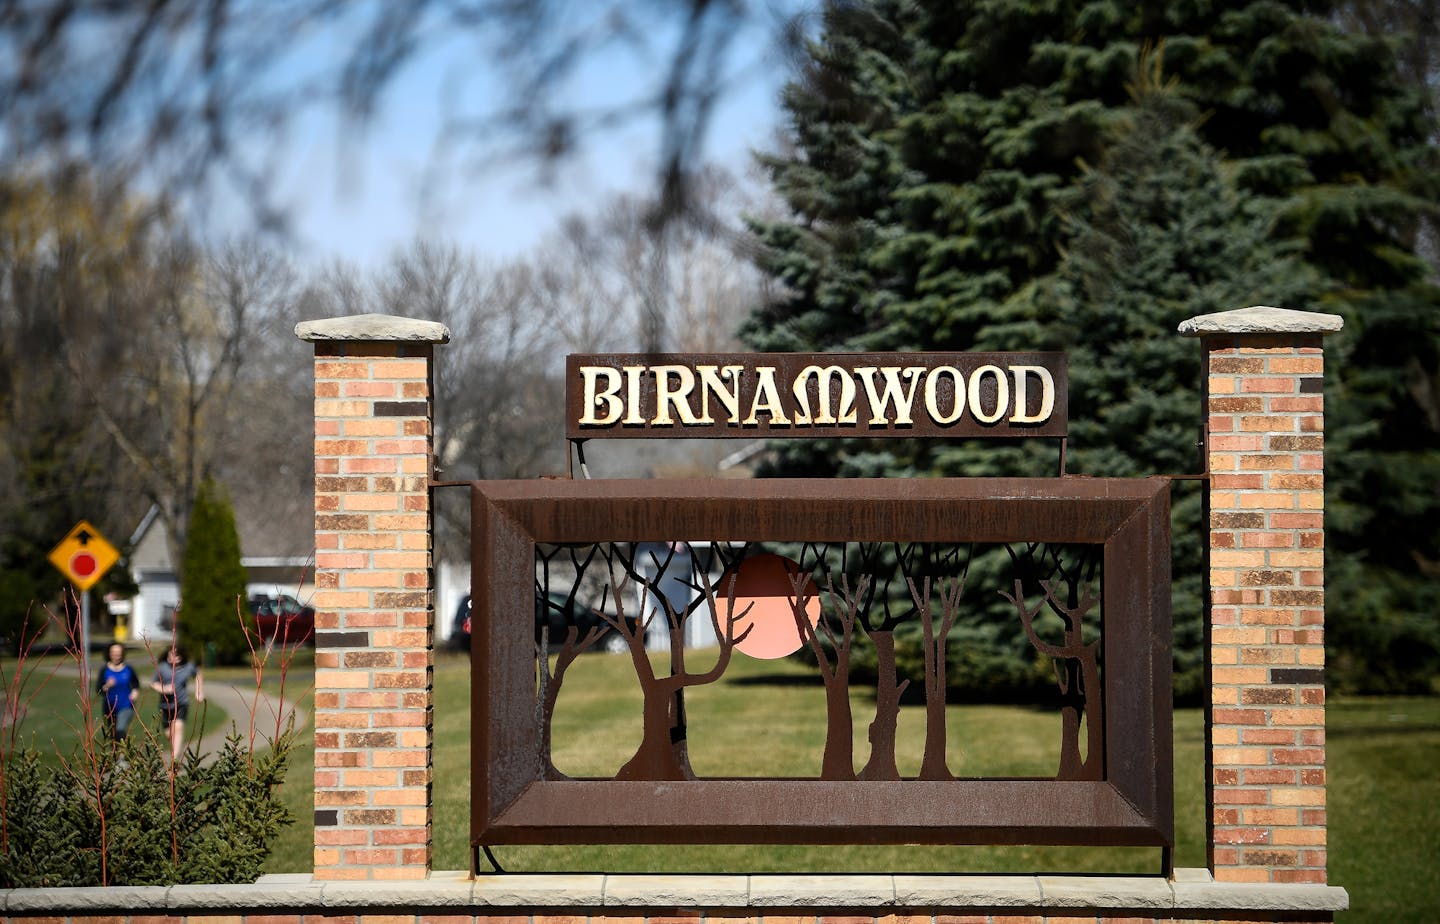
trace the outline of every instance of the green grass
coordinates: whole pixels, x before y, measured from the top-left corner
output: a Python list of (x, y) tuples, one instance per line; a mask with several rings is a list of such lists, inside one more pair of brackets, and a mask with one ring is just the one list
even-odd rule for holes
[[(1341, 917), (1346, 922), (1440, 921), (1440, 892), (1432, 885), (1440, 853), (1440, 698), (1333, 699), (1328, 708), (1330, 881), (1350, 891), (1352, 910)], [(499, 847), (494, 851), (508, 870), (709, 871), (1155, 872), (1159, 852), (1145, 849), (747, 846)], [(763, 663), (742, 658), (735, 661), (723, 682), (688, 691), (692, 764), (701, 775), (763, 776), (814, 773), (824, 741), (823, 694), (812, 673), (786, 662)], [(557, 715), (555, 763), (574, 775), (610, 775), (639, 742), (639, 691), (627, 658), (587, 654), (572, 667)], [(469, 864), (469, 672), (464, 658), (441, 652), (436, 668), (435, 755), (435, 869), (463, 869)], [(1057, 758), (1056, 716), (1020, 706), (952, 706), (948, 713), (952, 770), (969, 775), (1049, 774)], [(59, 661), (49, 657), (31, 662), (28, 711), (18, 730), (20, 742), (33, 742), (51, 760), (73, 748), (81, 722), (77, 677), (60, 673), (45, 681)], [(1203, 732), (1199, 710), (1178, 710), (1175, 715), (1177, 866), (1205, 865), (1203, 802)], [(294, 753), (282, 796), (297, 820), (276, 845), (267, 867), (272, 872), (311, 870), (313, 750), (306, 731)], [(301, 648), (283, 668), (273, 655), (263, 674), (264, 689), (298, 699), (309, 710), (314, 652)], [(923, 711), (907, 706), (900, 720), (898, 755), (902, 772), (915, 772), (923, 743)], [(862, 691), (854, 694), (856, 764), (868, 753), (864, 730), (874, 704)], [(246, 668), (210, 668), (205, 678), (247, 688), (255, 679)], [(143, 696), (134, 734), (157, 724), (154, 696)], [(206, 731), (227, 726), (231, 718), (211, 704), (203, 711)]]
[[(298, 646), (283, 651), (277, 647), (267, 654), (262, 651), (258, 667), (258, 677), (262, 691), (289, 701), (301, 701), (306, 711), (310, 709), (309, 697), (314, 681), (314, 648)], [(218, 682), (228, 684), (242, 691), (253, 691), (257, 680), (257, 669), (249, 666), (206, 667), (203, 672), (207, 682)]]
[[(18, 747), (32, 745), (40, 752), (43, 762), (53, 765), (72, 753), (86, 726), (79, 676), (69, 658), (48, 656), (30, 659), (23, 668), (26, 677), (20, 697), (24, 710), (14, 738)], [(149, 735), (164, 740), (158, 712), (158, 696), (147, 687), (148, 672), (138, 660), (133, 665), (141, 677), (141, 697), (129, 732), (132, 736)], [(186, 725), (186, 739), (197, 742), (204, 734), (230, 726), (231, 717), (214, 703), (192, 703)], [(91, 689), (92, 730), (102, 735), (103, 700)], [(5, 659), (0, 666), (7, 681), (16, 667), (13, 659)], [(9, 729), (0, 729), (8, 739)]]
[[(1432, 887), (1434, 865), (1440, 858), (1440, 699), (1336, 700), (1329, 708), (1330, 879), (1350, 891), (1353, 910), (1342, 917), (1347, 922), (1440, 921), (1440, 897)], [(507, 870), (708, 871), (903, 871), (1156, 873), (1159, 851), (1147, 849), (1000, 847), (768, 847), (710, 846), (498, 847), (494, 851)], [(822, 694), (817, 682), (794, 682), (805, 671), (792, 665), (737, 659), (723, 682), (689, 691), (692, 763), (702, 775), (813, 774), (824, 739)], [(588, 654), (576, 662), (557, 710), (555, 759), (560, 768), (575, 774), (609, 775), (627, 758), (639, 740), (638, 690), (627, 658)], [(469, 662), (442, 652), (435, 671), (435, 869), (465, 869), (469, 863)], [(1052, 715), (1019, 706), (951, 706), (949, 718), (952, 769), (959, 773), (1052, 773), (1056, 757), (1056, 721)], [(1204, 867), (1203, 733), (1200, 710), (1186, 709), (1175, 714), (1177, 866)], [(267, 868), (273, 872), (311, 869), (313, 750), (303, 746), (296, 751), (283, 796), (299, 822), (284, 834)], [(901, 718), (899, 748), (902, 772), (919, 766), (923, 710), (907, 707)], [(873, 705), (864, 693), (855, 693), (857, 763), (868, 753), (863, 736)]]
[(1333, 701), (1327, 708), (1329, 860), (1330, 881), (1349, 890), (1353, 910), (1342, 917), (1345, 922), (1440, 922), (1440, 890), (1436, 886), (1436, 868), (1440, 863), (1440, 698), (1377, 698)]
[[(494, 851), (508, 870), (782, 871), (879, 870), (955, 871), (1052, 870), (1155, 873), (1160, 865), (1158, 849), (842, 847), (716, 846), (619, 846), (501, 847)], [(818, 768), (825, 735), (823, 692), (805, 668), (786, 662), (759, 662), (741, 658), (733, 662), (723, 682), (687, 691), (692, 764), (700, 775), (729, 776), (803, 775)], [(638, 744), (640, 696), (628, 658), (594, 654), (579, 658), (570, 671), (557, 708), (554, 756), (558, 768), (574, 775), (609, 776)], [(436, 667), (435, 743), (435, 869), (463, 869), (469, 866), (469, 673), (465, 659), (442, 653)], [(951, 769), (962, 774), (1050, 775), (1058, 760), (1058, 720), (1054, 715), (1020, 707), (974, 706), (949, 709)], [(1177, 714), (1176, 746), (1187, 757), (1177, 770), (1177, 791), (1197, 808), (1190, 819), (1178, 818), (1182, 847), (1177, 859), (1184, 865), (1204, 864), (1201, 774), (1201, 728), (1198, 710)], [(295, 756), (283, 797), (300, 822), (284, 834), (267, 868), (273, 872), (310, 870), (313, 753), (303, 748)], [(897, 753), (902, 773), (918, 770), (923, 744), (923, 709), (907, 706), (901, 715)], [(866, 727), (874, 706), (866, 693), (854, 693), (857, 768), (867, 754)]]

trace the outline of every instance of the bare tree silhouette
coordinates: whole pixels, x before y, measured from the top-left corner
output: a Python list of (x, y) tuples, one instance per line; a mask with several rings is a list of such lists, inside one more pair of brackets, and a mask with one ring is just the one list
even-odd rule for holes
[(922, 587), (918, 590), (913, 578), (907, 578), (907, 584), (922, 622), (925, 675), (926, 739), (919, 778), (926, 780), (950, 780), (954, 778), (947, 764), (946, 691), (946, 651), (948, 635), (954, 625), (966, 584), (970, 560), (966, 561), (965, 570), (957, 577), (941, 577), (938, 583), (941, 617), (938, 629), (934, 623), (931, 576), (923, 577)]
[[(856, 543), (860, 568), (871, 577), (871, 596), (859, 617), (862, 628), (875, 648), (877, 660), (875, 715), (866, 733), (871, 747), (869, 756), (858, 777), (865, 780), (896, 780), (900, 779), (896, 755), (896, 742), (901, 698), (910, 685), (909, 679), (901, 681), (898, 677), (894, 631), (897, 626), (913, 617), (915, 611), (908, 607), (897, 610), (893, 605), (890, 582), (914, 563), (917, 544), (902, 546), (898, 543), (888, 544), (894, 554), (894, 562), (884, 560), (885, 543)], [(877, 607), (883, 614), (877, 622), (872, 622), (872, 615)]]
[[(1022, 579), (1015, 578), (1013, 595), (1000, 590), (1001, 595), (1015, 606), (1031, 644), (1040, 653), (1052, 658), (1061, 695), (1062, 727), (1061, 757), (1057, 778), (1069, 780), (1097, 780), (1103, 778), (1103, 705), (1097, 658), (1098, 640), (1087, 644), (1083, 639), (1083, 617), (1101, 601), (1093, 592), (1091, 580), (1082, 574), (1082, 564), (1066, 569), (1058, 553), (1051, 551), (1050, 556), (1059, 579), (1044, 579), (1039, 582), (1044, 598), (1032, 608), (1026, 606)], [(1064, 642), (1058, 645), (1045, 642), (1034, 629), (1034, 619), (1046, 605), (1062, 620)], [(1079, 729), (1082, 717), (1086, 727), (1086, 754), (1080, 756)], [(1059, 589), (1062, 581), (1065, 587), (1063, 601)], [(1025, 555), (1032, 560), (1033, 546)]]
[[(683, 689), (717, 681), (728, 666), (735, 644), (743, 640), (751, 629), (735, 635), (735, 623), (750, 610), (734, 613), (733, 574), (722, 626), (719, 601), (708, 574), (692, 554), (692, 575), (701, 594), (690, 605), (678, 609), (659, 589), (659, 580), (676, 553), (673, 546), (664, 561), (652, 556), (655, 577), (646, 577), (635, 567), (634, 560), (613, 543), (605, 557), (615, 595), (616, 614), (598, 613), (625, 640), (641, 685), (644, 704), (642, 740), (634, 755), (617, 771), (616, 780), (675, 780), (694, 779), (685, 745)], [(685, 665), (684, 630), (687, 619), (701, 606), (706, 606), (720, 646), (716, 663), (704, 672), (690, 672)], [(667, 621), (670, 643), (670, 675), (658, 676), (645, 651), (645, 638), (649, 625), (662, 610)], [(648, 615), (633, 621), (625, 619), (624, 591), (632, 581), (640, 584), (642, 614), (653, 594), (657, 606)], [(625, 574), (619, 579), (614, 570), (617, 561)]]
[[(690, 214), (718, 105), (803, 46), (807, 13), (744, 0), (636, 4), (625, 1), (414, 0), (404, 4), (351, 4), (309, 0), (239, 7), (221, 0), (170, 0), (142, 3), (37, 1), (0, 4), (0, 128), (11, 163), (91, 162), (126, 178), (150, 177), (174, 192), (225, 193), (245, 197), (263, 228), (284, 225), (284, 210), (274, 191), (285, 158), (276, 140), (306, 112), (334, 111), (349, 149), (361, 143), (403, 75), (431, 65), (447, 72), (433, 89), (440, 104), (425, 195), (436, 197), (440, 178), (473, 159), (534, 165), (537, 180), (550, 179), (560, 164), (585, 152), (598, 137), (653, 120), (658, 127), (657, 143), (638, 159), (654, 165), (654, 211), (649, 220), (658, 228)], [(588, 70), (611, 60), (629, 61), (639, 75), (593, 94), (573, 92)], [(458, 42), (468, 47), (464, 74), (443, 66)], [(324, 53), (316, 54), (315, 37), (327, 36)]]
[[(566, 671), (577, 656), (592, 647), (603, 634), (603, 624), (599, 623), (589, 628), (581, 639), (578, 625), (570, 624), (551, 673), (548, 624), (541, 624), (536, 644), (538, 677), (537, 720), (541, 732), (539, 774), (542, 779), (556, 780), (569, 778), (555, 767), (552, 757), (552, 743), (554, 710)], [(567, 550), (575, 576), (563, 606), (563, 612), (572, 612), (586, 570), (594, 559), (600, 547), (592, 545), (582, 562), (575, 547), (551, 547), (548, 553), (537, 546), (537, 556), (541, 559), (542, 567), (536, 582), (536, 600), (548, 609), (551, 605), (548, 595), (551, 562), (562, 550)], [(607, 598), (603, 596), (597, 613), (603, 612)]]
[[(827, 593), (836, 610), (841, 635), (837, 638), (828, 620), (822, 617), (816, 626), (811, 625), (805, 613), (811, 579), (802, 562), (802, 570), (790, 576), (792, 587), (791, 605), (798, 631), (816, 656), (826, 695), (827, 711), (827, 732), (822, 761), (821, 778), (827, 780), (854, 780), (853, 733), (853, 718), (849, 700), (849, 663), (855, 623), (870, 589), (870, 576), (860, 576), (852, 593), (848, 576), (842, 573), (840, 593), (836, 591), (832, 574), (826, 574)], [(827, 655), (821, 632), (834, 650), (833, 660)]]

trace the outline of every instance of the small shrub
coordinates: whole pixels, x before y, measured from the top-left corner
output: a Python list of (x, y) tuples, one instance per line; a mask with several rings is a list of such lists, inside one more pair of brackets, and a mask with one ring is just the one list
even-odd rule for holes
[[(20, 729), (36, 691), (57, 677), (53, 670), (34, 685), (27, 644), (21, 644), (19, 657), (0, 671), (4, 697), (0, 718), (0, 889), (16, 888), (252, 882), (259, 876), (274, 839), (294, 820), (278, 795), (296, 739), (293, 720), (261, 735), (252, 710), (246, 734), (235, 726), (208, 763), (192, 748), (172, 764), (166, 739), (143, 728), (118, 743), (108, 739), (89, 688), (80, 686), (77, 742), (69, 755), (57, 753), (58, 761), (47, 762), (33, 745), (21, 745)], [(266, 658), (252, 652), (256, 691), (260, 689)], [(73, 668), (81, 666), (79, 647), (72, 638), (66, 652)], [(279, 666), (282, 696), (290, 659), (282, 656)], [(43, 632), (23, 635), (31, 643)]]
[(244, 747), (238, 730), (230, 735), (212, 763), (206, 765), (192, 749), (172, 768), (160, 744), (144, 735), (115, 744), (80, 745), (59, 767), (46, 767), (33, 747), (6, 755), (3, 782), (3, 820), (0, 824), (0, 888), (252, 882), (259, 876), (271, 842), (293, 819), (277, 795), (295, 738), (289, 729), (267, 751), (254, 755)]

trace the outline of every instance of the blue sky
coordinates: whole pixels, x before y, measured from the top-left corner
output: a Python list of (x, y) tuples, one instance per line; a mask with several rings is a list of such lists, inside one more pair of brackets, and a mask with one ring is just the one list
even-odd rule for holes
[[(280, 166), (276, 198), (290, 210), (298, 260), (318, 265), (337, 258), (363, 265), (376, 263), (420, 234), (469, 246), (485, 258), (499, 260), (522, 255), (569, 213), (596, 209), (615, 192), (643, 190), (652, 182), (660, 132), (655, 120), (630, 123), (590, 137), (578, 156), (560, 163), (549, 183), (541, 181), (535, 162), (482, 155), (473, 144), (446, 144), (441, 137), (448, 88), (463, 79), (466, 104), (473, 108), (503, 91), (495, 74), (474, 59), (474, 44), (439, 43), (409, 67), (388, 87), (375, 118), (361, 136), (346, 130), (333, 108), (315, 106), (302, 111), (272, 153)], [(750, 164), (752, 150), (772, 148), (779, 118), (778, 95), (785, 78), (783, 65), (763, 48), (764, 37), (757, 34), (755, 44), (735, 55), (736, 83), (716, 113), (706, 141), (706, 158), (742, 175)], [(617, 50), (595, 57), (574, 83), (575, 99), (599, 104), (633, 97), (658, 77), (661, 62), (644, 62)]]

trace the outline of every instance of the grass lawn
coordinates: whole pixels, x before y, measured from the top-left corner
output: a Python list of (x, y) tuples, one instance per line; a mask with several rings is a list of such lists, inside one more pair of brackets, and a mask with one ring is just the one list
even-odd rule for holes
[(1440, 922), (1440, 788), (1440, 698), (1386, 698), (1335, 700), (1327, 709), (1329, 756), (1329, 881), (1350, 891), (1352, 911), (1341, 917), (1344, 922)]
[[(1440, 848), (1440, 699), (1340, 699), (1330, 705), (1330, 876), (1350, 892), (1353, 909), (1343, 921), (1440, 921), (1440, 896), (1432, 886)], [(1159, 851), (1139, 848), (706, 846), (509, 847), (494, 848), (506, 870), (707, 871), (992, 871), (1157, 872)], [(818, 682), (805, 682), (801, 667), (740, 658), (720, 683), (689, 691), (692, 763), (701, 775), (813, 774), (823, 740), (823, 701)], [(609, 775), (627, 758), (639, 739), (639, 692), (627, 659), (594, 654), (579, 658), (568, 677), (557, 714), (555, 763), (571, 774)], [(463, 869), (468, 866), (469, 780), (468, 661), (444, 652), (437, 657), (435, 728), (435, 869)], [(1052, 773), (1057, 749), (1057, 720), (1051, 715), (1022, 707), (952, 706), (948, 713), (952, 770), (963, 774)], [(1177, 866), (1205, 866), (1202, 714), (1191, 708), (1175, 715)], [(295, 755), (283, 795), (298, 821), (282, 836), (267, 868), (274, 872), (311, 869), (312, 749), (301, 746)], [(899, 751), (902, 773), (917, 768), (924, 737), (921, 707), (907, 707), (900, 720)], [(868, 752), (864, 736), (873, 705), (863, 693), (855, 694), (857, 765)]]
[[(57, 655), (29, 659), (24, 668), (26, 679), (20, 696), (23, 712), (15, 737), (18, 748), (32, 743), (46, 763), (53, 764), (71, 753), (85, 726), (80, 679), (72, 660)], [(163, 742), (164, 736), (158, 712), (158, 695), (148, 688), (149, 669), (138, 659), (131, 660), (141, 679), (141, 695), (129, 735), (152, 735)], [(198, 741), (204, 734), (229, 727), (232, 718), (213, 702), (191, 704), (186, 730), (187, 740)], [(98, 735), (102, 731), (103, 701), (91, 688), (92, 727)], [(4, 678), (9, 681), (16, 665), (13, 659), (5, 659), (0, 665)], [(4, 728), (0, 732), (8, 736), (10, 729)]]
[[(494, 851), (506, 868), (519, 871), (588, 869), (674, 871), (1060, 870), (1155, 873), (1161, 860), (1157, 849), (840, 847), (670, 846), (663, 848), (624, 845), (587, 847), (499, 847)], [(784, 662), (759, 662), (741, 658), (733, 662), (723, 682), (687, 692), (692, 764), (700, 775), (802, 775), (818, 767), (824, 736), (823, 692), (805, 668)], [(559, 769), (575, 775), (611, 775), (638, 744), (640, 696), (628, 658), (594, 654), (581, 657), (571, 669), (557, 709), (554, 757)], [(469, 866), (469, 662), (443, 653), (437, 658), (435, 726), (435, 869), (463, 869)], [(1017, 707), (951, 707), (949, 735), (953, 771), (968, 774), (1051, 775), (1058, 760), (1059, 719), (1054, 715)], [(311, 752), (296, 753), (284, 798), (300, 822), (284, 834), (267, 868), (273, 871), (308, 871), (311, 866)], [(1198, 807), (1201, 799), (1201, 728), (1198, 710), (1177, 714), (1176, 744), (1184, 756), (1176, 772), (1179, 797)], [(905, 707), (900, 721), (898, 755), (902, 774), (918, 770), (923, 744), (923, 708)], [(1203, 821), (1198, 810), (1178, 820), (1182, 845), (1178, 860), (1183, 865), (1203, 865)], [(855, 699), (857, 769), (867, 753), (866, 728), (873, 704), (865, 693), (856, 691)]]

